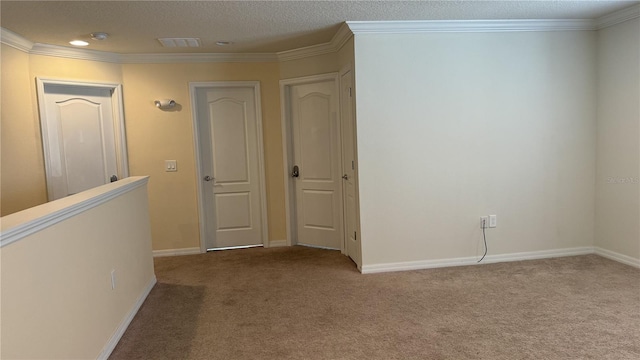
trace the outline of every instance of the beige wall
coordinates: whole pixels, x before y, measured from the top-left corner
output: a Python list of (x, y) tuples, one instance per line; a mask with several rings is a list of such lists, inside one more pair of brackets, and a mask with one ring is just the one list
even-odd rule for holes
[(38, 205), (47, 201), (46, 188), (39, 122), (37, 111), (34, 101), (34, 88), (35, 80), (31, 77), (29, 67), (29, 55), (6, 45), (1, 44), (1, 116), (1, 146), (0, 150), (1, 162), (1, 170), (0, 212), (2, 216)]
[(592, 246), (594, 242), (595, 133), (596, 121), (595, 36), (593, 32), (566, 31), (562, 32), (464, 33), (438, 33), (401, 35), (355, 35), (359, 174), (363, 267), (400, 262), (481, 257), (483, 250), (479, 216), (497, 214), (498, 227), (487, 231), (489, 255), (507, 254)]
[[(2, 292), (1, 296), (1, 359), (95, 359), (104, 351), (115, 333), (155, 281), (151, 248), (147, 194), (143, 179), (126, 179), (120, 182), (107, 185), (2, 218), (3, 232), (7, 230), (6, 225), (20, 223), (16, 220), (32, 219), (51, 214), (53, 210), (68, 209), (70, 205), (105, 194), (109, 190), (118, 189), (137, 182), (140, 186), (113, 199), (0, 248)], [(116, 288), (111, 288), (111, 270), (116, 273)]]
[[(122, 72), (120, 64), (95, 61), (81, 60), (39, 55), (29, 55), (30, 62), (29, 66), (31, 79), (38, 77), (68, 80), (105, 82), (118, 83), (122, 83)], [(32, 81), (33, 92), (35, 93), (35, 80)]]
[(640, 20), (638, 18), (598, 31), (598, 92), (597, 147), (596, 208), (596, 246), (636, 259), (640, 259), (640, 94)]
[[(280, 78), (278, 63), (119, 64), (27, 54), (2, 44), (2, 204), (2, 216), (46, 202), (46, 188), (35, 84), (35, 77), (71, 80), (122, 83), (130, 170), (130, 175), (152, 175), (149, 187), (154, 250), (199, 247), (199, 238), (192, 120), (188, 87), (189, 81), (228, 81), (259, 80), (261, 87), (269, 236), (269, 240), (284, 240), (286, 236), (285, 225), (279, 90), (278, 82)], [(180, 104), (176, 111), (159, 111), (153, 104), (154, 99), (172, 97)], [(179, 171), (175, 173), (165, 173), (163, 166), (166, 159), (177, 160)]]
[(69, 59), (49, 56), (30, 55), (2, 44), (2, 112), (1, 116), (2, 134), (2, 175), (1, 213), (5, 215), (47, 202), (47, 194), (45, 177), (35, 77), (83, 81), (94, 81), (122, 83), (121, 65), (102, 62)]
[[(262, 113), (269, 228), (269, 240), (282, 240), (286, 238), (285, 223), (283, 174), (279, 95), (279, 72), (278, 63), (197, 63), (193, 64), (126, 64), (122, 66), (123, 72), (125, 113), (129, 152), (129, 162), (132, 175), (151, 174), (149, 187), (154, 250), (199, 247), (199, 233), (196, 188), (196, 176), (192, 116), (188, 82), (259, 80), (261, 87)], [(161, 111), (154, 107), (153, 101), (159, 98), (173, 98), (179, 105), (177, 111)], [(170, 173), (164, 171), (164, 163), (166, 159), (178, 160), (178, 172)]]
[[(46, 194), (34, 77), (123, 82), (131, 175), (152, 175), (149, 187), (154, 250), (199, 247), (194, 149), (188, 81), (256, 80), (261, 81), (270, 240), (283, 240), (286, 232), (278, 80), (339, 71), (346, 63), (355, 62), (356, 86), (362, 89), (356, 108), (361, 153), (366, 154), (364, 174), (365, 190), (376, 204), (385, 201), (382, 177), (377, 175), (397, 166), (398, 151), (437, 153), (423, 170), (415, 166), (430, 158), (421, 155), (404, 165), (418, 179), (425, 179), (425, 195), (433, 185), (449, 190), (435, 194), (426, 208), (408, 199), (415, 208), (406, 219), (398, 212), (398, 224), (439, 221), (438, 237), (457, 241), (440, 240), (435, 246), (414, 238), (423, 232), (404, 225), (412, 254), (397, 253), (399, 248), (382, 241), (363, 239), (376, 255), (369, 259), (394, 261), (473, 255), (479, 253), (477, 216), (497, 212), (499, 227), (491, 232), (491, 254), (587, 245), (593, 245), (595, 204), (589, 200), (590, 178), (595, 181), (595, 92), (598, 88), (598, 222), (595, 239), (596, 245), (636, 257), (639, 251), (638, 236), (637, 203), (629, 202), (638, 186), (610, 186), (602, 176), (637, 176), (633, 167), (624, 165), (634, 157), (620, 156), (625, 148), (618, 136), (634, 136), (625, 126), (634, 115), (632, 102), (622, 114), (616, 102), (634, 97), (618, 97), (620, 84), (632, 96), (635, 89), (621, 68), (633, 70), (633, 58), (623, 58), (627, 63), (619, 64), (617, 53), (635, 54), (624, 49), (626, 40), (633, 46), (637, 19), (598, 32), (598, 52), (595, 48), (595, 34), (587, 32), (389, 35), (365, 36), (350, 39), (339, 52), (277, 63), (114, 64), (26, 54), (2, 44), (2, 215), (46, 202)], [(159, 97), (174, 97), (180, 105), (176, 111), (158, 111), (151, 102)], [(371, 205), (366, 199), (362, 206), (370, 223), (385, 224)], [(464, 209), (455, 216), (455, 224), (443, 218), (451, 208), (452, 195)], [(178, 160), (178, 173), (167, 173), (162, 170), (165, 158)], [(395, 178), (388, 181), (397, 188), (414, 189), (419, 185)], [(522, 186), (545, 196), (517, 197)], [(399, 146), (381, 155), (385, 138)], [(624, 235), (615, 233), (621, 219), (625, 219)], [(621, 214), (608, 211), (622, 204), (627, 211)], [(394, 227), (386, 227), (386, 231), (373, 231), (375, 239)], [(385, 204), (378, 209), (387, 212), (391, 204)], [(451, 143), (447, 134), (457, 134)], [(425, 143), (424, 148), (411, 145)]]

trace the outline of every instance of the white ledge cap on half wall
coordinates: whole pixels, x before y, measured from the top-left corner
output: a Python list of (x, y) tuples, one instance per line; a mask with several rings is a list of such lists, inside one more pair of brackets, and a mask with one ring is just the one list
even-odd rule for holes
[(34, 233), (108, 201), (137, 188), (144, 186), (148, 183), (149, 176), (138, 176), (127, 178), (97, 187), (89, 190), (14, 213), (0, 218), (0, 247), (6, 246), (30, 234)]

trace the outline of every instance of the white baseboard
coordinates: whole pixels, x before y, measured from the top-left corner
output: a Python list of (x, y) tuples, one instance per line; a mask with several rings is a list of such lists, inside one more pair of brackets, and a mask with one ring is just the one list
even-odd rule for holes
[(636, 268), (640, 268), (640, 259), (635, 258), (615, 252), (599, 247), (594, 247), (594, 251), (597, 255), (631, 266)]
[(105, 346), (100, 354), (97, 359), (102, 360), (106, 360), (110, 356), (136, 314), (146, 299), (152, 289), (155, 285), (157, 281), (156, 277), (154, 275), (130, 311), (120, 324)]
[(594, 248), (590, 246), (582, 247), (559, 249), (538, 251), (506, 254), (488, 256), (482, 261), (488, 263), (492, 263), (516, 261), (540, 259), (573, 256), (586, 255), (594, 253)]
[(153, 250), (153, 256), (156, 257), (176, 256), (185, 255), (189, 255), (200, 254), (202, 250), (198, 247), (193, 247), (191, 248), (171, 249), (157, 250)]
[(269, 247), (283, 247), (287, 246), (287, 242), (286, 239), (282, 239), (284, 240), (273, 240), (269, 241)]
[(487, 263), (493, 263), (517, 261), (581, 255), (591, 254), (595, 252), (593, 247), (579, 247), (575, 248), (526, 252), (486, 256), (481, 263), (477, 262), (480, 257), (471, 257), (444, 259), (412, 261), (407, 262), (387, 263), (362, 266), (361, 273), (366, 274), (386, 272), (414, 270), (447, 267), (473, 265), (479, 265)]

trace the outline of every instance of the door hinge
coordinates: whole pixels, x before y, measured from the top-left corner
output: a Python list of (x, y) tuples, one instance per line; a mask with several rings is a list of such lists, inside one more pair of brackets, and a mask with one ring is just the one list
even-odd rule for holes
[(352, 89), (353, 88), (349, 87), (349, 96), (352, 97)]
[(353, 159), (351, 162), (352, 168), (352, 170), (355, 170), (354, 163)]
[(357, 240), (357, 233), (358, 232), (354, 231), (354, 240)]

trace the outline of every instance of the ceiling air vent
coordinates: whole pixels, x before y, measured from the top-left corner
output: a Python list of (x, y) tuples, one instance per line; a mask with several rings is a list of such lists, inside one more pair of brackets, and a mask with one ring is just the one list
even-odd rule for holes
[(200, 38), (159, 38), (158, 41), (165, 47), (200, 47)]

